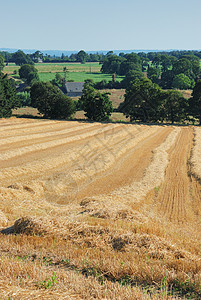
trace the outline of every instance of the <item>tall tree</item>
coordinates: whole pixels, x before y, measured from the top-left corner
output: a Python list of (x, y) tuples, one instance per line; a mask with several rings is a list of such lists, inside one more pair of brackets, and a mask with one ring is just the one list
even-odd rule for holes
[(77, 55), (77, 61), (82, 63), (83, 64), (86, 62), (88, 55), (84, 50), (82, 50), (78, 52)]
[(164, 92), (164, 116), (167, 121), (171, 121), (172, 124), (176, 123), (174, 122), (179, 122), (185, 119), (186, 119), (188, 107), (188, 100), (185, 98), (183, 96), (179, 91), (171, 90), (170, 91)]
[(157, 84), (153, 84), (147, 77), (142, 79), (138, 79), (126, 90), (125, 99), (121, 107), (121, 111), (127, 116), (125, 117), (130, 117), (131, 122), (132, 121), (136, 120), (144, 122), (155, 122), (160, 120), (160, 115), (162, 99), (162, 91)]
[(199, 123), (201, 126), (201, 80), (198, 80), (194, 88), (192, 93), (192, 97), (191, 97), (189, 102), (190, 106), (190, 114), (194, 117), (199, 119)]
[(30, 57), (23, 52), (24, 51), (19, 50), (13, 54), (13, 59), (15, 63), (15, 64), (20, 66), (24, 64), (30, 64), (30, 65), (34, 64)]
[(85, 84), (83, 91), (83, 93), (80, 99), (82, 109), (86, 112), (85, 115), (89, 120), (98, 121), (107, 121), (109, 118), (113, 110), (112, 102), (110, 100), (108, 96), (109, 93), (101, 93), (93, 88), (90, 84)]
[(0, 56), (0, 72), (3, 70), (4, 66), (4, 58), (1, 54)]
[(0, 76), (0, 118), (5, 117), (10, 117), (12, 114), (12, 109), (13, 109), (20, 106), (20, 102), (16, 95), (16, 91), (14, 87), (13, 86), (12, 79), (8, 79), (7, 75), (5, 75), (1, 73)]

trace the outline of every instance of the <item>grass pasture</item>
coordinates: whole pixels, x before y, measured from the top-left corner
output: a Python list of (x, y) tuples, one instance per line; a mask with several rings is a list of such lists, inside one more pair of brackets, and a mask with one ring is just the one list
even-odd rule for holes
[[(99, 63), (88, 63), (84, 64), (78, 63), (39, 63), (34, 65), (37, 68), (40, 80), (45, 82), (53, 80), (55, 78), (55, 74), (58, 73), (62, 76), (64, 76), (63, 69), (65, 67), (67, 68), (69, 72), (67, 74), (67, 80), (72, 80), (76, 82), (83, 82), (87, 79), (91, 79), (97, 82), (102, 80), (106, 80), (107, 82), (112, 80), (112, 75), (108, 74), (103, 74), (100, 72), (101, 66)], [(19, 78), (19, 76), (14, 75), (14, 71), (18, 71), (20, 67), (15, 65), (16, 64), (10, 64), (4, 68), (4, 72), (9, 74), (10, 76), (15, 78)], [(117, 76), (115, 80), (120, 81), (125, 77), (123, 76)]]
[(0, 298), (5, 299), (139, 299), (145, 300), (174, 299), (201, 299), (201, 174), (200, 165), (201, 149), (200, 145), (201, 129), (196, 127), (121, 124), (34, 119), (13, 118), (0, 120), (1, 147), (0, 156), (0, 254)]

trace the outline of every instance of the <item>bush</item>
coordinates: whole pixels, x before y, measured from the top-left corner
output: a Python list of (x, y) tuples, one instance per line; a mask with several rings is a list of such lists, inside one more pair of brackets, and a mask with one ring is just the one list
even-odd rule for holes
[(31, 106), (32, 106), (38, 109), (40, 113), (44, 114), (44, 117), (48, 118), (65, 119), (71, 117), (74, 112), (75, 114), (75, 104), (73, 100), (65, 95), (55, 86), (48, 82), (47, 83), (43, 82), (39, 82), (32, 85), (30, 94), (31, 96)]

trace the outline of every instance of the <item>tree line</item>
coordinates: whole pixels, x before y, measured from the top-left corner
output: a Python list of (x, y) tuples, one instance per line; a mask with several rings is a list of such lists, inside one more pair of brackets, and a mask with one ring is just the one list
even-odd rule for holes
[[(143, 77), (143, 72), (154, 83), (156, 83), (164, 89), (169, 89), (173, 88), (182, 89), (192, 89), (199, 78), (201, 74), (200, 61), (199, 55), (192, 54), (184, 52), (184, 53), (177, 57), (169, 54), (161, 54), (157, 53), (153, 56), (145, 55), (133, 53), (126, 54), (120, 53), (119, 56), (112, 54), (104, 57), (103, 63), (101, 69), (102, 73), (124, 75), (125, 79), (122, 83), (121, 87), (127, 87), (129, 83), (132, 79)], [(152, 60), (150, 61), (150, 57)]]
[[(194, 121), (198, 120), (201, 125), (201, 92), (200, 67), (198, 64), (198, 58), (191, 54), (182, 55), (178, 58), (171, 59), (171, 55), (167, 57), (163, 54), (156, 54), (152, 61), (152, 65), (148, 65), (147, 70), (147, 74), (151, 79), (145, 77), (142, 71), (145, 66), (145, 59), (134, 53), (126, 54), (122, 54), (118, 56), (109, 53), (105, 59), (102, 66), (102, 72), (106, 72), (125, 74), (125, 77), (120, 84), (114, 81), (106, 83), (112, 87), (120, 86), (126, 88), (125, 99), (123, 103), (119, 106), (119, 111), (124, 113), (131, 121), (150, 122), (169, 122), (173, 123), (177, 122)], [(88, 79), (85, 84), (82, 97), (76, 102), (62, 93), (58, 87), (60, 78), (56, 78), (50, 83), (39, 82), (38, 72), (34, 65), (26, 63), (21, 66), (19, 70), (20, 78), (29, 85), (30, 94), (26, 93), (26, 99), (30, 105), (37, 108), (45, 117), (62, 119), (71, 117), (75, 113), (76, 109), (83, 109), (87, 118), (94, 121), (108, 121), (113, 110), (112, 104), (107, 93), (98, 91), (97, 89), (105, 88), (106, 82), (95, 83)], [(15, 83), (13, 79), (9, 79), (2, 71), (4, 67), (4, 59), (0, 54), (0, 117), (10, 117), (13, 109), (25, 103), (22, 95), (16, 95)], [(179, 91), (168, 89), (164, 90), (162, 82), (165, 72), (172, 73), (176, 76), (182, 74), (190, 79), (193, 84), (192, 96), (188, 101)], [(150, 70), (160, 68), (160, 75), (154, 76), (156, 74)]]
[(177, 122), (194, 122), (198, 119), (201, 126), (201, 80), (198, 80), (193, 89), (192, 93), (192, 97), (188, 99), (183, 96), (182, 93), (177, 90), (162, 90), (157, 84), (153, 83), (150, 79), (143, 78), (141, 79), (136, 79), (126, 90), (124, 102), (120, 104), (119, 109), (120, 112), (123, 112), (126, 117), (130, 117), (130, 121), (137, 121), (147, 123), (157, 123), (170, 122), (173, 124)]
[[(40, 51), (36, 51), (31, 54), (25, 54), (22, 50), (18, 50), (17, 52), (11, 53), (7, 51), (0, 51), (0, 55), (3, 56), (6, 63), (16, 63), (17, 65), (37, 63), (38, 61), (49, 62), (79, 62), (83, 63), (88, 62), (98, 62), (103, 63), (110, 55), (116, 56), (121, 58), (122, 57), (126, 58), (128, 54), (122, 52), (118, 54), (120, 55), (115, 55), (113, 51), (109, 51), (109, 52), (105, 54), (97, 52), (98, 53), (88, 53), (83, 50), (81, 50), (68, 56), (63, 53), (59, 56), (45, 54)], [(143, 52), (135, 53), (144, 63), (145, 68), (146, 66), (146, 62), (152, 61), (156, 58), (157, 61), (159, 57), (165, 55), (167, 61), (169, 56), (171, 60), (178, 59), (185, 55), (193, 55), (201, 59), (201, 51), (194, 50), (190, 50), (186, 51), (186, 50), (181, 51), (177, 51), (173, 51), (149, 52), (147, 53)], [(128, 53), (131, 54), (133, 53)]]

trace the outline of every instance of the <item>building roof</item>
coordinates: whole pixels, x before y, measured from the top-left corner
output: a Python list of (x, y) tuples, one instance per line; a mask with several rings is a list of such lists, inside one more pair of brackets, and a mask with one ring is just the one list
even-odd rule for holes
[(84, 87), (84, 83), (82, 82), (66, 82), (64, 85), (64, 87), (67, 93), (82, 93), (83, 87)]

